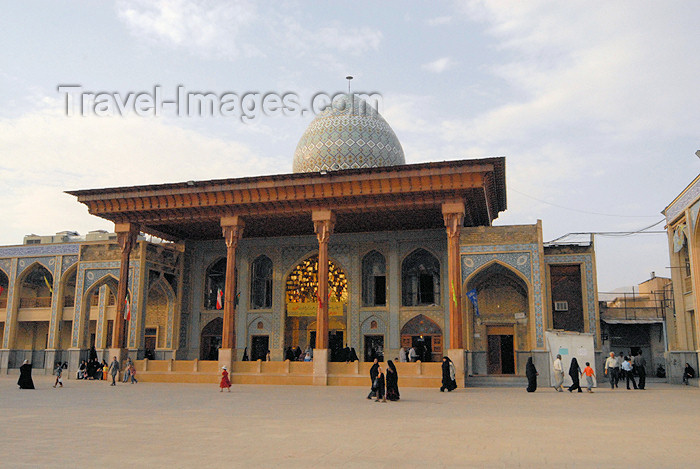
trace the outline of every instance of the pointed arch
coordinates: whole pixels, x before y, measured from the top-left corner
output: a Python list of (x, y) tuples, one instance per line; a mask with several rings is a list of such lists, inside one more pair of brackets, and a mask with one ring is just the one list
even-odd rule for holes
[[(101, 338), (99, 336), (103, 330), (104, 325), (107, 321), (104, 315), (104, 309), (99, 309), (99, 292), (101, 287), (105, 286), (107, 290), (107, 297), (103, 306), (109, 305), (111, 296), (115, 302), (118, 289), (118, 279), (113, 273), (107, 273), (98, 279), (81, 295), (80, 310), (78, 316), (78, 324), (73, 324), (73, 332), (78, 335), (73, 337), (72, 342), (74, 347), (86, 347), (89, 345), (90, 331), (93, 327), (90, 322), (94, 321), (94, 331), (96, 344), (96, 348), (99, 344)], [(97, 304), (93, 305), (93, 297), (96, 297)], [(109, 327), (106, 335), (110, 335)], [(111, 341), (111, 337), (107, 337), (108, 341)]]
[(250, 301), (251, 309), (268, 309), (272, 307), (273, 285), (273, 262), (268, 256), (261, 254), (253, 260), (251, 264), (250, 277)]
[(386, 258), (380, 251), (372, 249), (362, 257), (361, 269), (362, 275), (362, 306), (386, 306), (387, 302), (387, 284), (386, 280), (387, 276), (386, 272), (387, 268)]
[(52, 272), (41, 261), (34, 261), (21, 271), (15, 282), (15, 286), (19, 292), (19, 308), (50, 308), (53, 295), (54, 278)]
[(169, 343), (172, 343), (171, 333), (174, 310), (175, 294), (170, 285), (162, 275), (160, 278), (151, 284), (147, 293), (145, 314), (144, 317), (144, 348), (151, 350), (167, 348)]
[(402, 306), (417, 306), (438, 305), (441, 303), (440, 278), (441, 264), (437, 255), (422, 247), (412, 250), (401, 262), (402, 294)]
[[(0, 267), (0, 309), (7, 308), (7, 301), (9, 293), (9, 275)], [(5, 315), (4, 314), (0, 316), (0, 320), (4, 323), (5, 319)], [(0, 333), (0, 339), (3, 337)]]
[(220, 289), (223, 295), (225, 291), (225, 280), (227, 264), (227, 260), (225, 256), (220, 256), (211, 262), (207, 267), (205, 273), (204, 298), (203, 297), (204, 308), (210, 310), (217, 309), (217, 297)]
[(379, 315), (372, 314), (363, 321), (361, 325), (360, 330), (362, 335), (369, 334), (385, 334), (387, 330), (386, 323)]
[(223, 318), (217, 316), (207, 323), (202, 329), (200, 336), (200, 360), (218, 360), (218, 351), (221, 347), (223, 328)]
[(473, 272), (469, 274), (463, 283), (463, 289), (469, 286), (473, 279), (490, 268), (496, 264), (508, 270), (512, 274), (516, 276), (523, 282), (526, 287), (528, 294), (529, 294), (531, 287), (530, 280), (521, 272), (517, 269), (510, 265), (505, 263), (498, 259), (494, 259), (481, 266)]

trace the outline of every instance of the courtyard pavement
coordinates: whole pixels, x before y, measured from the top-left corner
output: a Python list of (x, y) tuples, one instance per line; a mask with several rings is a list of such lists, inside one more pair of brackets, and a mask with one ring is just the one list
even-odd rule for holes
[(16, 376), (1, 376), (0, 381), (0, 467), (342, 467), (528, 467), (588, 467), (623, 468), (698, 467), (700, 459), (700, 389), (652, 383), (646, 391), (598, 389), (593, 394), (559, 393), (547, 387), (530, 394), (519, 388), (470, 388), (442, 394), (436, 389), (403, 388), (400, 402), (378, 403), (366, 399), (368, 389), (353, 387), (269, 386), (245, 385), (233, 387), (231, 393), (219, 393), (217, 385), (145, 383), (110, 386), (105, 382), (65, 380), (64, 389), (53, 389), (51, 376), (35, 376), (36, 391), (17, 390)]

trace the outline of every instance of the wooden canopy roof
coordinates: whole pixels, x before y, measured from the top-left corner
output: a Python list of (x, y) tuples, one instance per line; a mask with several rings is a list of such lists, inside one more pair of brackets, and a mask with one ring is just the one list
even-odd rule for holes
[(464, 226), (488, 226), (506, 207), (505, 174), (505, 157), (490, 158), (311, 173), (298, 173), (266, 176), (112, 188), (66, 191), (87, 206), (90, 213), (116, 223), (137, 223), (142, 231), (169, 240), (200, 240), (221, 238), (220, 218), (238, 215), (245, 220), (244, 237), (265, 237), (313, 234), (311, 211), (318, 209), (331, 209), (336, 216), (335, 233), (440, 228), (444, 226), (441, 208), (443, 203), (464, 201), (466, 210)]

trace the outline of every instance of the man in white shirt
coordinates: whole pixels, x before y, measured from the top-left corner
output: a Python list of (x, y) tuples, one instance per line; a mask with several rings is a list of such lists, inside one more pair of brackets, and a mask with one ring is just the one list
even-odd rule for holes
[(557, 354), (555, 359), (553, 363), (553, 368), (555, 380), (555, 385), (554, 387), (557, 392), (563, 392), (562, 386), (564, 379), (564, 372), (560, 354)]
[(618, 386), (620, 364), (615, 356), (614, 352), (610, 352), (610, 356), (606, 359), (605, 366), (605, 375), (608, 376), (612, 390)]
[(634, 378), (633, 372), (633, 368), (631, 360), (628, 356), (627, 359), (622, 363), (622, 367), (625, 377), (628, 391), (630, 389), (629, 384), (631, 379), (635, 391), (637, 389), (637, 385)]

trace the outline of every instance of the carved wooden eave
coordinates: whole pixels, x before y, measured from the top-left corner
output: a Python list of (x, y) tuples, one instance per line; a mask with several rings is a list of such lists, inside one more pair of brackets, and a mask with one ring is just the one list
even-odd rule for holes
[(505, 177), (505, 157), (417, 164), (378, 168), (335, 171), (324, 173), (301, 173), (219, 180), (71, 191), (67, 192), (86, 205), (90, 213), (116, 223), (135, 223), (141, 225), (141, 231), (166, 239), (220, 239), (221, 235), (220, 217), (237, 215), (246, 220), (245, 237), (313, 234), (312, 210), (331, 209), (337, 218), (335, 232), (356, 232), (436, 228), (444, 227), (441, 205), (447, 201), (464, 200), (466, 211), (464, 225), (469, 226), (490, 225), (500, 212), (506, 209)]

